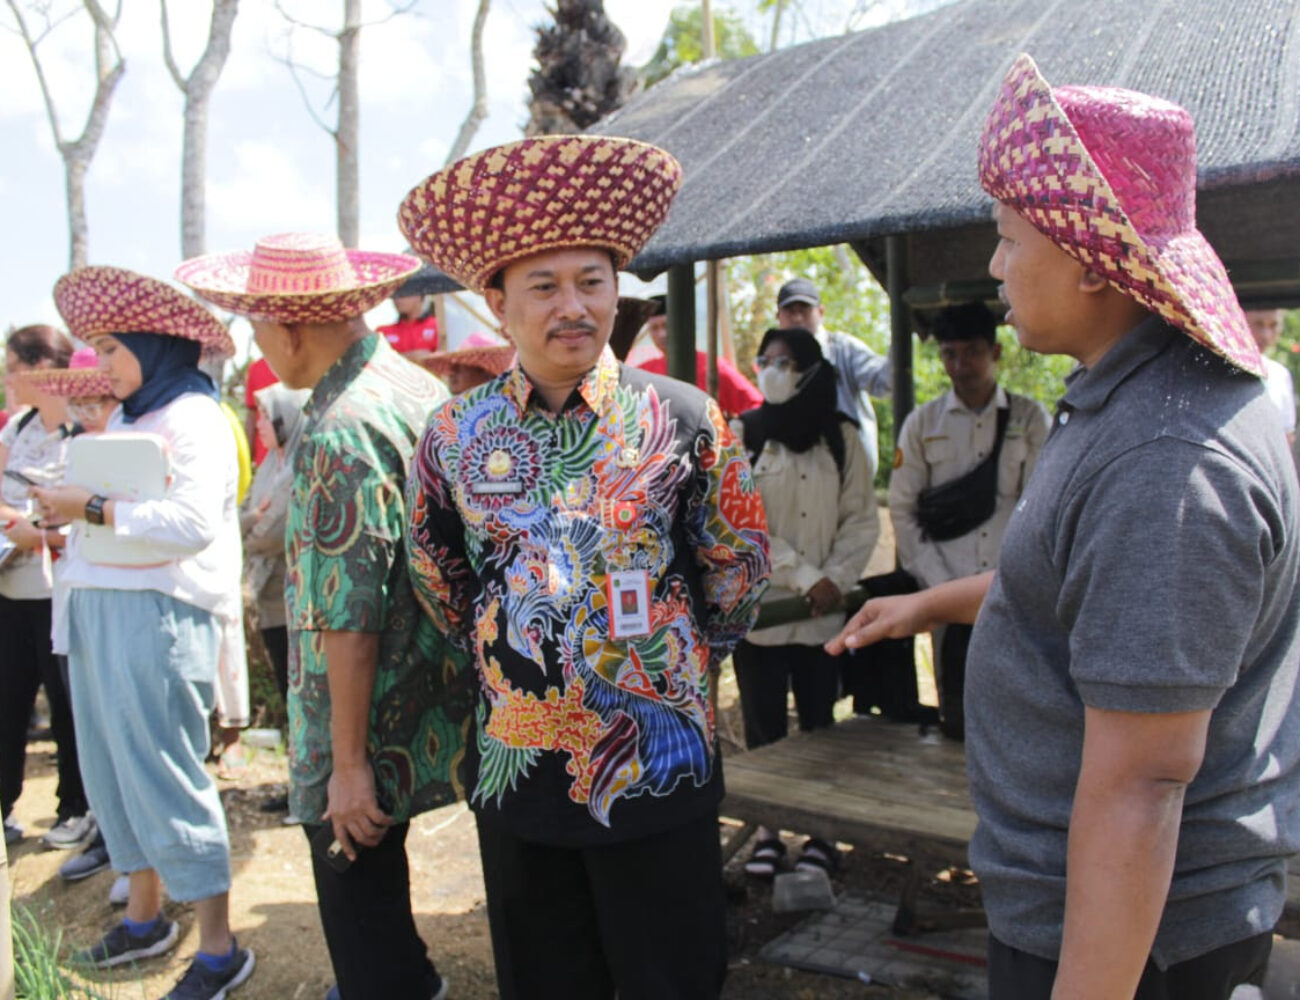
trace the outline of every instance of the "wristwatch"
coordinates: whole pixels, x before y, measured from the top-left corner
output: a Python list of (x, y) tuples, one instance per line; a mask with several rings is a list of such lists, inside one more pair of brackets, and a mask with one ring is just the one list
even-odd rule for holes
[(107, 498), (101, 495), (92, 495), (85, 505), (84, 511), (86, 520), (89, 524), (96, 525), (104, 525), (104, 508)]

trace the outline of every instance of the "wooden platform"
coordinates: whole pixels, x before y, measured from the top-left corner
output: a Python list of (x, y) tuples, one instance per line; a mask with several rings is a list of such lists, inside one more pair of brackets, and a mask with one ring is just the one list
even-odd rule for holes
[(894, 835), (902, 841), (919, 839), (966, 847), (977, 823), (968, 791), (963, 745), (933, 732), (922, 737), (915, 726), (859, 716), (811, 733), (797, 733), (777, 743), (725, 759), (724, 770), (727, 793), (720, 810), (724, 816), (852, 844)]

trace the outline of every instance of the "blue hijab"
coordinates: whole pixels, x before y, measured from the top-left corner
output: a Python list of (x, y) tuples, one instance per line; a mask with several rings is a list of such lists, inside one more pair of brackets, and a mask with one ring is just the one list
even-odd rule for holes
[(204, 394), (215, 400), (219, 398), (214, 382), (197, 367), (201, 349), (197, 341), (168, 335), (140, 332), (125, 332), (112, 335), (133, 354), (140, 366), (143, 380), (140, 388), (122, 401), (123, 421), (129, 424), (141, 417), (166, 405), (184, 393), (195, 392)]

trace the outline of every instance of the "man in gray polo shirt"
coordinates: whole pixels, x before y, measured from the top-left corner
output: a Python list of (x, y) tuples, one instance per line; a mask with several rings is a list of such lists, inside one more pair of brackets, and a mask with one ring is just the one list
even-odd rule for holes
[(1181, 108), (1145, 95), (1108, 88), (1049, 87), (1026, 55), (1013, 65), (980, 140), (981, 182), (997, 201), (999, 244), (990, 265), (1022, 344), (1078, 359), (1036, 470), (1009, 524), (997, 573), (965, 578), (912, 596), (869, 603), (833, 645), (853, 646), (949, 621), (978, 620), (969, 652), (966, 694), (968, 765), (979, 822), (970, 857), (981, 880), (990, 926), (990, 996), (995, 1000), (1139, 999), (1227, 1000), (1236, 984), (1261, 978), (1284, 900), (1284, 859), (1297, 848), (1300, 717), (1294, 695), (1300, 647), (1295, 590), (1300, 565), (1295, 474), (1259, 375), (1264, 369), (1221, 263), (1194, 226), (1195, 158), (1191, 120)]

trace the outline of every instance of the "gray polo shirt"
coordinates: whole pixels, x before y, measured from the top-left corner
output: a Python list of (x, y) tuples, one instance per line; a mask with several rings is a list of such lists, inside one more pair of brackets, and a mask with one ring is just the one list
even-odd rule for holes
[(1171, 891), (1152, 954), (1160, 965), (1176, 963), (1272, 928), (1284, 903), (1284, 858), (1300, 846), (1297, 802), (1300, 713), (1293, 695), (1298, 658), (1296, 478), (1278, 418), (1259, 379), (1241, 374), (1154, 317), (1135, 328), (1091, 369), (1073, 372), (1047, 444), (1007, 530), (998, 573), (981, 612), (969, 651), (966, 691), (967, 751), (972, 791), (980, 822), (970, 849), (994, 935), (1013, 947), (1054, 960), (1059, 954), (1063, 923), (1068, 825), (1083, 741), (1084, 706), (1134, 712), (1213, 710), (1204, 764), (1187, 790)]

